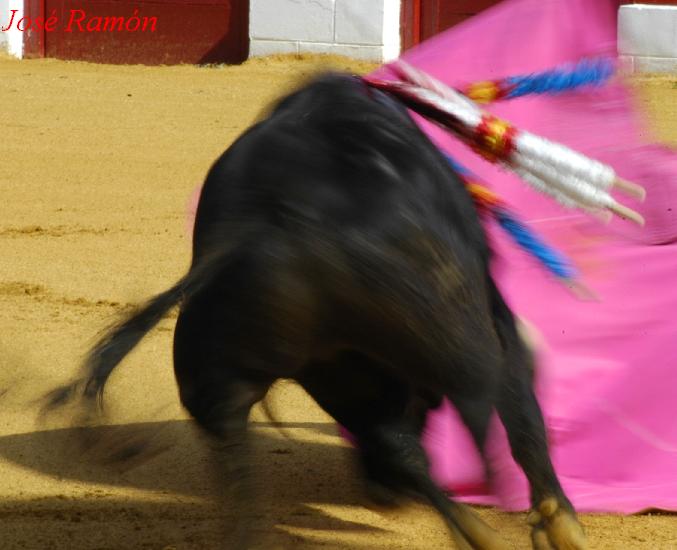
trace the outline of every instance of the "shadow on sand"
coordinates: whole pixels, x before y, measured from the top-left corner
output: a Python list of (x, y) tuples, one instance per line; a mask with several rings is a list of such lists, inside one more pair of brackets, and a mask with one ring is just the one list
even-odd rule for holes
[[(228, 506), (217, 498), (218, 486), (213, 475), (207, 443), (190, 420), (48, 430), (0, 437), (0, 456), (3, 460), (64, 482), (64, 493), (44, 498), (0, 502), (0, 536), (4, 548), (59, 548), (86, 549), (154, 548), (163, 549), (224, 548), (221, 525), (242, 510), (236, 505)], [(334, 517), (319, 509), (322, 504), (345, 506), (370, 506), (357, 482), (352, 450), (338, 445), (285, 439), (267, 422), (251, 422), (252, 443), (248, 459), (253, 474), (256, 506), (249, 509), (250, 527), (259, 534), (257, 542), (263, 548), (314, 548), (325, 545), (289, 532), (289, 528), (322, 532), (380, 532), (379, 528)], [(290, 423), (283, 423), (284, 430), (309, 430), (334, 437), (337, 429), (332, 423)], [(371, 548), (366, 540), (364, 545), (349, 544), (351, 548)], [(90, 447), (83, 451), (83, 441)]]

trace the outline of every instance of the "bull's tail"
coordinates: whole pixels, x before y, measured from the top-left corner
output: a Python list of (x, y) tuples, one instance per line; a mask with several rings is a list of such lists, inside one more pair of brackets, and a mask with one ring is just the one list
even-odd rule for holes
[(170, 308), (178, 303), (187, 290), (189, 276), (186, 276), (171, 288), (154, 297), (130, 316), (110, 329), (89, 352), (85, 362), (85, 368), (89, 375), (84, 388), (84, 397), (93, 399), (96, 395), (101, 400), (104, 387), (112, 371), (154, 326), (160, 321)]
[(108, 329), (90, 351), (85, 359), (81, 376), (72, 383), (55, 389), (46, 396), (44, 409), (49, 410), (66, 404), (79, 396), (93, 405), (96, 401), (101, 407), (103, 392), (107, 381), (114, 369), (141, 340), (164, 316), (171, 308), (206, 286), (222, 272), (222, 268), (230, 261), (235, 250), (231, 249), (211, 258), (204, 258), (171, 288), (152, 298), (142, 306)]

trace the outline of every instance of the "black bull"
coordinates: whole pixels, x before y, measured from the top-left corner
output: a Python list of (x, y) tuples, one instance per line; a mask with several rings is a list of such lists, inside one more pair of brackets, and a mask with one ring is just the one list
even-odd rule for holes
[(461, 548), (505, 548), (499, 537), (468, 509), (456, 503), (432, 483), (419, 438), (427, 412), (445, 397), (454, 404), (480, 450), (483, 446), (491, 413), (495, 407), (507, 431), (514, 457), (523, 469), (531, 486), (533, 540), (535, 549), (583, 549), (585, 538), (549, 460), (542, 415), (532, 390), (531, 356), (519, 337), (514, 318), (488, 272), (490, 252), (472, 200), (447, 161), (404, 112), (393, 107), (381, 93), (371, 93), (357, 78), (327, 74), (281, 100), (267, 117), (243, 134), (215, 163), (207, 176), (197, 211), (191, 269), (179, 282), (115, 327), (90, 351), (83, 379), (52, 394), (52, 405), (59, 405), (82, 390), (85, 402), (96, 403), (112, 370), (173, 305), (181, 304), (174, 337), (174, 366), (182, 403), (202, 428), (215, 440), (234, 444), (244, 439), (249, 412), (279, 377), (297, 381), (325, 411), (354, 434), (368, 485), (379, 495), (409, 494), (424, 498), (443, 515)]

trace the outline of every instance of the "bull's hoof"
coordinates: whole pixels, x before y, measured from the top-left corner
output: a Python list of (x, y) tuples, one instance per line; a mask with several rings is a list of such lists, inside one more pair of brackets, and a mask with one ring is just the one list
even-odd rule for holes
[(560, 507), (555, 498), (549, 498), (542, 501), (537, 509), (530, 513), (527, 520), (532, 526), (532, 543), (534, 550), (586, 550), (588, 546), (584, 532), (574, 513), (567, 509)]
[(457, 547), (461, 550), (508, 550), (511, 548), (505, 540), (493, 529), (489, 526), (474, 512), (469, 508), (462, 505), (456, 504), (452, 513), (455, 525), (452, 529)]

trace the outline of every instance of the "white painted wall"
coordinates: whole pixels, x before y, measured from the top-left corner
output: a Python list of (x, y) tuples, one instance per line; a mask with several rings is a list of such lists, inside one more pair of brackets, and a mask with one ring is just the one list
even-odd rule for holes
[(7, 25), (10, 19), (10, 11), (14, 9), (19, 10), (15, 17), (15, 21), (11, 30), (4, 32), (0, 32), (0, 49), (6, 49), (9, 53), (18, 57), (22, 57), (23, 51), (23, 32), (16, 30), (15, 24), (21, 17), (23, 13), (23, 0), (0, 0), (0, 24), (3, 29)]
[(250, 0), (250, 57), (280, 53), (320, 53), (337, 54), (365, 60), (385, 61), (398, 57), (400, 50), (400, 0)]
[[(6, 27), (9, 12), (8, 5), (8, 0), (0, 0), (0, 28)], [(0, 50), (6, 49), (7, 45), (7, 39), (6, 32), (0, 32)]]
[(677, 72), (677, 6), (638, 4), (621, 6), (618, 17), (618, 50), (619, 54), (633, 72)]

